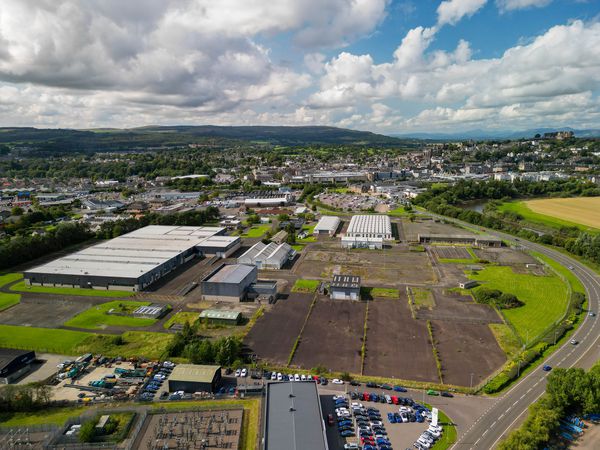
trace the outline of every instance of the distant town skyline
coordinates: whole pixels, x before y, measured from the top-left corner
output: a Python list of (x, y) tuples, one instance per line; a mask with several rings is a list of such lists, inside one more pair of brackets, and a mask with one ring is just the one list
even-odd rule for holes
[(261, 0), (3, 0), (0, 4), (0, 126), (25, 126), (74, 128), (131, 127), (156, 124), (271, 125), (329, 125), (383, 133), (456, 132), (471, 130), (522, 130), (540, 127), (598, 128), (600, 120), (600, 5), (594, 0), (280, 0), (271, 3)]

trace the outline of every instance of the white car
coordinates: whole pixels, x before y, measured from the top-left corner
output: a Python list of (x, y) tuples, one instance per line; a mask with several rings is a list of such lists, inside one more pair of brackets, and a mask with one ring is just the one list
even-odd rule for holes
[(344, 381), (338, 379), (334, 379), (330, 382), (333, 384), (343, 385), (344, 383)]
[(241, 373), (241, 369), (236, 369), (235, 373), (235, 377), (240, 377)]
[(334, 395), (332, 398), (334, 401), (339, 400), (345, 399), (345, 396), (343, 395)]
[(371, 426), (381, 426), (379, 427), (383, 426), (383, 423), (381, 421), (372, 421), (370, 422)]
[(277, 381), (282, 381), (283, 379), (283, 375), (281, 373), (277, 373)]
[(344, 445), (344, 450), (360, 450), (360, 447), (355, 443), (348, 443)]
[(351, 406), (354, 410), (355, 408), (358, 409), (362, 409), (363, 407), (364, 406), (360, 403), (356, 402), (352, 402), (351, 405)]
[(244, 367), (241, 371), (241, 377), (246, 377), (247, 375), (247, 369), (245, 368)]
[(301, 374), (301, 381), (306, 381), (306, 377), (305, 374)]
[(299, 374), (295, 374), (294, 377), (294, 381), (301, 381), (301, 379)]
[(270, 378), (271, 380), (275, 381), (277, 378), (277, 374), (276, 372), (272, 372)]
[(441, 436), (441, 431), (433, 429), (432, 430), (431, 428), (426, 431), (435, 437), (438, 438)]

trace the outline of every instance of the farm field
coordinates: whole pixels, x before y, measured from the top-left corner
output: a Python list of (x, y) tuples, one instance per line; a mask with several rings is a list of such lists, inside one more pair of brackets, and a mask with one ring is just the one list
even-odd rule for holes
[(108, 326), (137, 327), (142, 327), (149, 326), (155, 323), (156, 319), (138, 318), (128, 315), (124, 316), (113, 314), (109, 314), (109, 311), (117, 312), (125, 314), (130, 314), (132, 311), (141, 306), (146, 306), (150, 304), (149, 302), (126, 301), (113, 301), (99, 305), (93, 306), (87, 310), (77, 315), (65, 323), (66, 326), (89, 329), (102, 329)]
[(115, 298), (130, 297), (134, 295), (134, 292), (127, 291), (105, 290), (99, 290), (79, 288), (50, 287), (46, 286), (27, 286), (24, 281), (22, 281), (10, 287), (10, 290), (20, 292), (42, 293), (64, 295), (86, 296), (97, 297)]
[(565, 311), (568, 300), (568, 290), (566, 284), (556, 275), (539, 276), (527, 274), (515, 273), (511, 267), (499, 266), (487, 267), (476, 274), (469, 274), (468, 278), (479, 281), (485, 287), (516, 295), (525, 305), (512, 309), (506, 309), (502, 311), (505, 317), (515, 328), (522, 341), (531, 340), (538, 336), (554, 322), (561, 318)]
[(576, 227), (587, 231), (600, 232), (600, 197), (576, 197), (574, 198), (556, 198), (511, 202), (504, 203), (497, 208), (501, 211), (510, 211), (519, 214), (527, 221), (551, 228), (570, 227)]

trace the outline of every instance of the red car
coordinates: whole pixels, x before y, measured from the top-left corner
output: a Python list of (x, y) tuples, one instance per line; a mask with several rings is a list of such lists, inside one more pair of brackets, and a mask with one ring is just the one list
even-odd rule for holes
[(334, 418), (333, 414), (328, 414), (328, 424), (329, 426), (333, 426), (335, 421), (334, 422)]
[(392, 403), (395, 405), (398, 405), (399, 403), (398, 397), (396, 396), (391, 396)]

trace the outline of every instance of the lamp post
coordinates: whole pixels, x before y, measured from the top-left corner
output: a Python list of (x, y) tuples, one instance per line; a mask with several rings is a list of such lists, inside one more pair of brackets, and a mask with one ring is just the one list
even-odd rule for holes
[(472, 389), (473, 383), (473, 379), (474, 373), (470, 373), (470, 389)]

